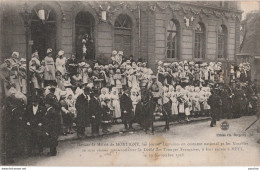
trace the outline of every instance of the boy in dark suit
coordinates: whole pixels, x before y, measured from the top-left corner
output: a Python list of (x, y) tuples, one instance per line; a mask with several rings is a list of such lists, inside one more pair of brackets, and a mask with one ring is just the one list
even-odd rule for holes
[(101, 115), (102, 113), (101, 108), (101, 104), (98, 96), (99, 96), (98, 90), (96, 89), (95, 88), (91, 94), (89, 105), (89, 112), (91, 116), (91, 125), (92, 135), (95, 136), (99, 135), (99, 129), (101, 121)]
[(132, 101), (129, 95), (129, 91), (127, 87), (124, 87), (123, 89), (123, 93), (120, 99), (120, 104), (122, 116), (120, 117), (122, 117), (122, 121), (124, 124), (126, 130), (131, 129), (129, 130), (134, 130), (132, 126), (133, 120), (133, 110)]

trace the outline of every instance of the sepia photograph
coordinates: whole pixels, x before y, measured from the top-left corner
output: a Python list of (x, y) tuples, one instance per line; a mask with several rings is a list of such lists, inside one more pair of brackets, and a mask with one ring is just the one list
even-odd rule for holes
[(172, 166), (179, 167), (210, 166), (241, 166), (260, 167), (260, 1), (156, 1), (52, 0), (0, 0), (0, 143), (1, 167), (56, 167), (115, 166)]

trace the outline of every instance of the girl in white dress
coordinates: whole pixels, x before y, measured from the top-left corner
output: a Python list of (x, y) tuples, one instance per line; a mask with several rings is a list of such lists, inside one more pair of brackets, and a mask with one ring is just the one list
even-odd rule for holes
[(120, 102), (117, 88), (113, 87), (111, 91), (111, 96), (112, 106), (114, 110), (113, 117), (115, 120), (116, 120), (121, 117), (121, 115)]
[(62, 50), (58, 52), (58, 58), (56, 60), (56, 70), (61, 72), (62, 75), (64, 75), (66, 71), (65, 64), (66, 66), (66, 59), (67, 58), (63, 57), (64, 51), (63, 52)]

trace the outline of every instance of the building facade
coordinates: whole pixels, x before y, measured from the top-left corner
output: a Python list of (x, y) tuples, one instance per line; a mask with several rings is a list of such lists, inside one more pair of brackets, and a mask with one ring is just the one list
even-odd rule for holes
[[(253, 80), (257, 81), (258, 85), (258, 89), (260, 89), (260, 66), (259, 68), (260, 62), (260, 26), (259, 28), (260, 22), (260, 10), (255, 10), (257, 11), (252, 11), (246, 15), (245, 19), (241, 22), (241, 28), (242, 26), (241, 35), (242, 39), (240, 49), (240, 53), (236, 55), (236, 60), (239, 62), (250, 62), (251, 64), (251, 74), (252, 80)], [(259, 5), (260, 7), (260, 3), (259, 1)]]
[[(42, 59), (45, 55), (46, 49), (51, 48), (56, 52), (61, 49), (65, 51), (65, 56), (68, 57), (72, 54), (76, 54), (78, 58), (82, 58), (82, 38), (87, 39), (86, 46), (88, 52), (87, 59), (109, 58), (111, 54), (112, 50), (123, 50), (126, 57), (133, 55), (136, 60), (140, 58), (148, 62), (149, 67), (156, 70), (158, 60), (170, 62), (183, 60), (206, 61), (221, 61), (225, 65), (235, 62), (237, 53), (239, 53), (240, 41), (240, 28), (241, 12), (239, 2), (231, 1), (220, 1), (166, 2), (149, 2), (145, 1), (141, 2), (103, 2), (99, 1), (91, 2), (75, 1), (71, 2), (67, 1), (48, 1), (44, 2), (38, 1), (18, 1), (14, 3), (3, 1), (0, 8), (1, 32), (1, 37), (0, 55), (2, 60), (9, 57), (13, 51), (19, 51), (21, 57), (25, 57), (26, 53), (26, 39), (25, 30), (22, 18), (20, 14), (26, 6), (33, 14), (29, 34), (29, 55), (37, 49)], [(45, 10), (45, 22), (39, 19), (42, 10)]]

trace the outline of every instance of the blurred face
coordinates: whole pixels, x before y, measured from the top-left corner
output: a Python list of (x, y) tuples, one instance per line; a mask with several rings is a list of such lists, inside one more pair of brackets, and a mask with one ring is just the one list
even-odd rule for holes
[(75, 55), (73, 55), (70, 57), (74, 60), (76, 58)]
[(70, 95), (67, 97), (70, 101), (72, 99), (72, 95)]
[(34, 60), (32, 60), (32, 65), (35, 65), (36, 63), (36, 61)]
[(7, 68), (8, 67), (10, 67), (11, 63), (8, 61), (6, 61)]
[(88, 88), (85, 88), (84, 90), (84, 94), (87, 95), (89, 95), (90, 91)]
[(51, 105), (46, 103), (45, 104), (46, 109), (47, 108), (51, 107)]
[(48, 53), (48, 57), (52, 57), (52, 53)]
[(39, 103), (37, 101), (33, 101), (32, 104), (33, 106), (37, 106)]

